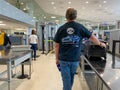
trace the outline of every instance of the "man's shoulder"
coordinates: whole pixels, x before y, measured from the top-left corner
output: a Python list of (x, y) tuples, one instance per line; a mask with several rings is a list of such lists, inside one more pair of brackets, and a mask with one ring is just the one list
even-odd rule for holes
[(65, 25), (65, 24), (61, 26), (58, 28), (58, 31), (59, 33), (64, 29)]
[(81, 23), (75, 22), (75, 24), (82, 27), (83, 25)]

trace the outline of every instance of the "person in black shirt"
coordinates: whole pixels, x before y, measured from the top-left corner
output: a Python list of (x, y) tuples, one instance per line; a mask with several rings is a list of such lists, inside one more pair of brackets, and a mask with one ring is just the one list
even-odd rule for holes
[(81, 52), (81, 43), (83, 38), (87, 38), (89, 39), (97, 45), (101, 46), (102, 47), (106, 47), (106, 45), (98, 40), (95, 36), (82, 25), (76, 22), (75, 20), (77, 16), (77, 11), (73, 8), (69, 8), (66, 12), (66, 16), (67, 22), (58, 29), (56, 34), (54, 38), (55, 45), (55, 49), (56, 63), (57, 65), (60, 64), (60, 69), (63, 82), (63, 90), (72, 90), (72, 87), (74, 79), (74, 74), (75, 74), (79, 64)]
[(4, 41), (4, 46), (7, 46), (9, 43), (9, 46), (11, 46), (11, 42), (7, 34), (5, 32)]
[(11, 42), (8, 36), (4, 31), (0, 29), (0, 37), (1, 41), (0, 39), (0, 45), (5, 46), (9, 45), (7, 44), (11, 45)]

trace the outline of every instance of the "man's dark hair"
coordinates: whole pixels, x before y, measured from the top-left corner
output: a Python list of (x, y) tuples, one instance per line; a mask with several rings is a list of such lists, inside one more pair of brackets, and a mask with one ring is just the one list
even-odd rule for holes
[(73, 8), (69, 8), (68, 10), (67, 8), (66, 15), (66, 19), (71, 20), (72, 20), (76, 19), (77, 15), (77, 10), (76, 10)]

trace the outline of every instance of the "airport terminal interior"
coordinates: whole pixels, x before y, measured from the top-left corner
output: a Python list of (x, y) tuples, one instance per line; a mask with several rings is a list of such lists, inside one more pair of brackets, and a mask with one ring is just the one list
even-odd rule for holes
[[(120, 0), (0, 0), (0, 90), (63, 90), (63, 87), (61, 73), (56, 65), (55, 52), (54, 38), (57, 31), (60, 26), (67, 22), (65, 15), (67, 8), (75, 8), (77, 11), (77, 17), (75, 21), (81, 24), (85, 27), (91, 32), (102, 42), (106, 44), (106, 48), (102, 48), (98, 45), (95, 44), (88, 39), (83, 39), (81, 43), (81, 55), (79, 63), (75, 76), (73, 85), (72, 90), (120, 90), (120, 31)], [(29, 43), (29, 37), (31, 34), (32, 30), (35, 30), (38, 39), (36, 57), (35, 61), (32, 57), (32, 51), (31, 46)], [(11, 43), (5, 46), (1, 43), (3, 38), (1, 33), (4, 32), (8, 37)]]

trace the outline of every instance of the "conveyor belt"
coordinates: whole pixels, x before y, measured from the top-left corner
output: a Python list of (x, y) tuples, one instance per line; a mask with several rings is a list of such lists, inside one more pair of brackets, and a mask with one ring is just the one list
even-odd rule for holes
[[(93, 67), (95, 67), (95, 68), (99, 73), (104, 71), (105, 66), (106, 64), (106, 60), (101, 59), (103, 58), (97, 57), (91, 57), (89, 60)], [(88, 65), (86, 65), (85, 68), (85, 70), (91, 70), (90, 66)]]

